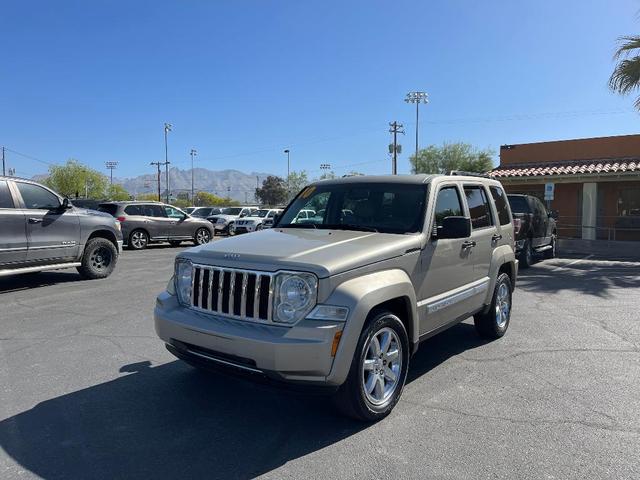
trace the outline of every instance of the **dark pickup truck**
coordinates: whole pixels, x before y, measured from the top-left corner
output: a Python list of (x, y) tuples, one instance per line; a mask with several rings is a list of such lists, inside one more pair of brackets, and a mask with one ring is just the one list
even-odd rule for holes
[(542, 254), (544, 258), (554, 258), (556, 254), (557, 232), (555, 214), (547, 210), (541, 201), (534, 196), (514, 194), (509, 194), (508, 198), (512, 212), (514, 223), (514, 230), (516, 245), (516, 250), (520, 263), (520, 267), (526, 268), (534, 263), (536, 254)]

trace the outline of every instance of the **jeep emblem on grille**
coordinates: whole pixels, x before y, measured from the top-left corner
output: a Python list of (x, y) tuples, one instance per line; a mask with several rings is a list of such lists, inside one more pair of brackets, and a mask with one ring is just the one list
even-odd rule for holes
[(224, 253), (224, 258), (227, 259), (239, 259), (240, 257), (240, 255), (236, 253), (226, 253), (225, 255)]

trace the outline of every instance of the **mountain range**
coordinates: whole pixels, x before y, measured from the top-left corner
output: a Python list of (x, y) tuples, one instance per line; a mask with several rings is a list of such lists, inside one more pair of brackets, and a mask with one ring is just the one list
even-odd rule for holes
[[(248, 201), (253, 201), (256, 186), (262, 185), (263, 180), (268, 176), (273, 174), (262, 172), (256, 172), (246, 173), (235, 170), (227, 170), (215, 171), (204, 168), (194, 168), (194, 186), (196, 191), (204, 191), (243, 202)], [(119, 183), (131, 194), (135, 195), (145, 193), (157, 192), (157, 176), (151, 173), (131, 178), (114, 178), (114, 183)], [(191, 193), (191, 169), (183, 170), (177, 168), (171, 168), (169, 172), (170, 189), (173, 195), (184, 192)], [(161, 171), (161, 190), (165, 192), (166, 182), (165, 171)]]

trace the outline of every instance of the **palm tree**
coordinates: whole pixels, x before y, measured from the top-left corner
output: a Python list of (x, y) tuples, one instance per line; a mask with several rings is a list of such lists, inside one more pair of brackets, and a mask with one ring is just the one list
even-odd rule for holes
[[(625, 95), (631, 93), (632, 91), (640, 89), (640, 36), (626, 36), (620, 38), (620, 45), (613, 58), (619, 61), (609, 80), (609, 87), (615, 92)], [(634, 102), (635, 107), (640, 110), (640, 96)]]

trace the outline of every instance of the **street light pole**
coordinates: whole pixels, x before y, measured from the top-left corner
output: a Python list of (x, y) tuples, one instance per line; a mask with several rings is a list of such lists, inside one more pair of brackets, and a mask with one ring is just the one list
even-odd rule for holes
[(405, 103), (416, 104), (416, 126), (415, 149), (415, 158), (417, 162), (419, 147), (418, 137), (419, 131), (419, 107), (420, 103), (428, 104), (428, 95), (426, 92), (414, 91), (407, 93), (405, 99)]
[(287, 200), (289, 200), (290, 194), (290, 150), (285, 148), (284, 152), (287, 156)]
[(112, 187), (113, 183), (113, 170), (116, 169), (119, 162), (115, 161), (106, 161), (105, 164), (106, 168), (110, 170), (110, 184)]
[(191, 158), (191, 196), (192, 204), (194, 201), (194, 156), (198, 155), (196, 150), (192, 148), (190, 152)]
[(166, 183), (166, 187), (167, 191), (166, 194), (166, 203), (169, 203), (170, 199), (170, 194), (169, 171), (168, 150), (168, 132), (172, 131), (172, 125), (168, 123), (164, 123), (164, 130), (165, 152), (165, 163)]

